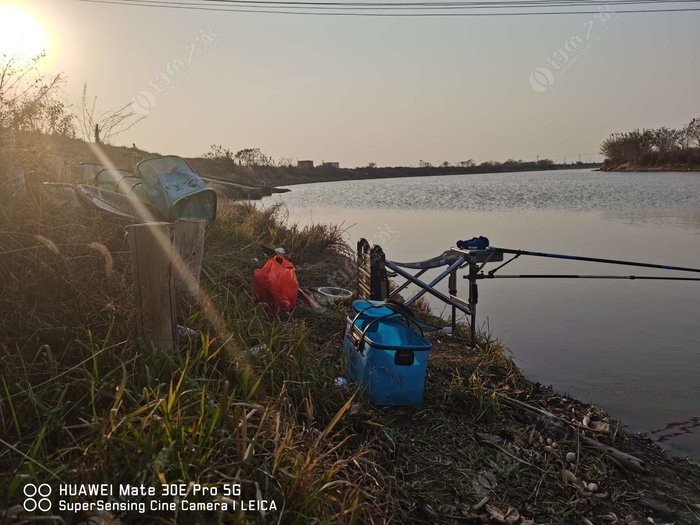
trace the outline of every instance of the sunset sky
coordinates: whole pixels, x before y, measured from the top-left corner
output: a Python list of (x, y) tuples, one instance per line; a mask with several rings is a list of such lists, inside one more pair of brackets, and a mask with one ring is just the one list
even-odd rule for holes
[[(700, 12), (619, 15), (607, 20), (593, 14), (552, 16), (420, 18), (367, 18), (207, 12), (88, 3), (74, 0), (34, 0), (14, 3), (0, 0), (0, 5), (15, 5), (35, 17), (46, 33), (48, 55), (45, 71), (66, 73), (65, 97), (77, 104), (85, 81), (101, 109), (114, 109), (136, 98), (147, 118), (115, 141), (156, 152), (198, 156), (217, 143), (230, 148), (259, 147), (274, 157), (338, 161), (343, 165), (416, 165), (420, 159), (432, 162), (547, 157), (557, 160), (597, 159), (600, 141), (610, 132), (640, 127), (679, 126), (700, 115)], [(568, 47), (569, 60), (556, 51)]]

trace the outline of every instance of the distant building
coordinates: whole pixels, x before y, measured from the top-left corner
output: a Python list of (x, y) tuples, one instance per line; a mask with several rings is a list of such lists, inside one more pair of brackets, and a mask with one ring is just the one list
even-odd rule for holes
[(312, 160), (299, 160), (297, 163), (297, 167), (300, 168), (314, 168), (314, 161)]
[(340, 169), (340, 165), (339, 162), (323, 162), (322, 166), (328, 168)]

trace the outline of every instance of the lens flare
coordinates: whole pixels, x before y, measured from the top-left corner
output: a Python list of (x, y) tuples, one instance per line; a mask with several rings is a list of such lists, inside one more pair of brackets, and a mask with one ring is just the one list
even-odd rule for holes
[(25, 10), (11, 5), (0, 5), (0, 58), (3, 56), (24, 59), (31, 58), (46, 50), (48, 45), (47, 33), (42, 25), (32, 14)]

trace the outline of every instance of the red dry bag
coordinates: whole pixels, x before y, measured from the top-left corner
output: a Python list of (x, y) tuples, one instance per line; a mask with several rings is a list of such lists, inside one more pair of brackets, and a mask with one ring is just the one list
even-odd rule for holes
[(270, 305), (275, 312), (284, 311), (291, 311), (296, 305), (299, 289), (295, 268), (291, 262), (281, 255), (275, 255), (267, 261), (263, 267), (254, 271), (253, 276), (255, 294), (259, 300)]

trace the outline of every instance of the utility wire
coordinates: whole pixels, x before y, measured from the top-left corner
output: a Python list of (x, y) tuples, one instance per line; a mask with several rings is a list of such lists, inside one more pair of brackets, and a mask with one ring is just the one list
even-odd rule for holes
[[(587, 0), (531, 0), (509, 1), (479, 1), (454, 3), (454, 5), (439, 5), (433, 6), (414, 4), (383, 4), (367, 5), (355, 3), (325, 2), (287, 2), (243, 0), (214, 0), (216, 6), (227, 6), (242, 7), (246, 9), (311, 9), (315, 11), (332, 11), (336, 10), (349, 11), (456, 11), (478, 9), (514, 9), (564, 7), (589, 7), (597, 5), (604, 7), (615, 5), (641, 5), (646, 4), (693, 3), (697, 4), (700, 0), (612, 0), (605, 2), (598, 2)], [(175, 2), (164, 0), (120, 0), (126, 3), (137, 5), (159, 7), (179, 6), (198, 7), (212, 6), (214, 2)]]
[[(659, 13), (700, 11), (700, 7), (687, 8), (689, 7), (648, 9), (602, 10), (543, 11), (491, 12), (433, 12), (434, 8), (428, 12), (367, 12), (368, 8), (360, 6), (356, 7), (347, 5), (344, 11), (320, 11), (321, 6), (315, 8), (311, 5), (304, 5), (304, 9), (318, 9), (314, 11), (298, 10), (290, 6), (285, 5), (283, 9), (277, 4), (268, 7), (261, 2), (254, 3), (257, 5), (234, 7), (218, 4), (214, 6), (204, 4), (186, 3), (179, 3), (165, 0), (156, 2), (145, 0), (78, 0), (86, 3), (120, 5), (140, 7), (221, 12), (236, 12), (266, 14), (277, 14), (315, 16), (391, 17), (455, 17), (513, 16), (561, 15), (592, 14)], [(696, 3), (700, 0), (671, 0), (667, 2), (660, 0), (639, 0), (633, 1), (617, 0), (607, 3), (597, 2), (563, 3), (559, 1), (527, 6), (531, 8), (566, 7), (582, 7), (587, 8), (597, 5), (601, 7), (608, 5), (635, 5), (655, 3)], [(478, 6), (482, 8), (519, 8), (514, 5), (503, 5), (493, 2), (493, 6), (488, 5)], [(414, 8), (426, 11), (432, 9), (427, 6), (419, 7)], [(395, 5), (400, 8), (400, 3)], [(461, 9), (467, 9), (466, 5)]]
[(121, 0), (127, 3), (150, 4), (164, 4), (178, 6), (237, 6), (261, 8), (293, 8), (318, 9), (329, 7), (348, 9), (441, 9), (467, 9), (475, 7), (499, 7), (503, 6), (517, 8), (535, 6), (539, 7), (560, 6), (598, 6), (603, 7), (613, 4), (638, 4), (653, 3), (657, 4), (696, 3), (700, 0), (613, 0), (609, 1), (601, 0), (489, 0), (485, 1), (477, 0), (467, 1), (437, 2), (334, 2), (322, 1), (316, 2), (277, 0), (204, 0), (186, 1), (164, 0)]

